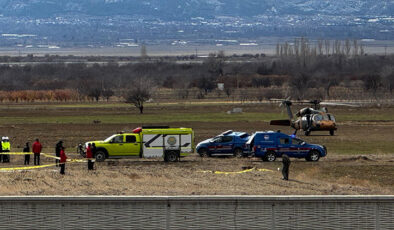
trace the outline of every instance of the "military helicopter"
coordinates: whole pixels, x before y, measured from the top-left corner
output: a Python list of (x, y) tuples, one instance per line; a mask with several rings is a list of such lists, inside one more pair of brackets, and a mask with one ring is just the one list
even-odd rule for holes
[[(319, 100), (305, 101), (298, 101), (294, 103), (303, 104), (309, 103), (315, 105), (312, 107), (306, 107), (300, 110), (295, 114), (296, 118), (294, 118), (291, 108), (292, 103), (289, 98), (281, 101), (280, 106), (284, 106), (286, 107), (289, 118), (288, 120), (274, 120), (270, 121), (270, 125), (290, 126), (295, 129), (295, 135), (298, 130), (303, 130), (306, 136), (309, 136), (312, 131), (328, 131), (332, 137), (337, 129), (335, 118), (333, 114), (328, 113), (328, 109), (325, 107), (320, 108), (320, 105), (339, 105), (343, 106), (360, 107), (357, 105), (346, 103), (323, 102)], [(277, 98), (272, 100), (278, 100)]]

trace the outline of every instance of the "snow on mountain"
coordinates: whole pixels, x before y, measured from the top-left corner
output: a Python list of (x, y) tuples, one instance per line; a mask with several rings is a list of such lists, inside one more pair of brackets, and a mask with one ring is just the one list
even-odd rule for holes
[(315, 14), (338, 15), (385, 15), (392, 16), (394, 11), (394, 1), (390, 0), (343, 0), (339, 1), (327, 0), (219, 0), (91, 0), (87, 1), (73, 0), (64, 1), (58, 0), (0, 0), (0, 13), (6, 15), (45, 17), (53, 16), (54, 14), (81, 13), (92, 15), (103, 15), (107, 16), (141, 14), (164, 18), (188, 18), (197, 16), (208, 17), (212, 17), (217, 15), (245, 17), (266, 14), (306, 15)]

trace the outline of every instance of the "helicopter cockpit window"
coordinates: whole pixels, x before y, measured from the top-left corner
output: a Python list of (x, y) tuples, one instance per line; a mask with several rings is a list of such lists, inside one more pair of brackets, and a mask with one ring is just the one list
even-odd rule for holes
[(323, 120), (323, 116), (319, 114), (317, 116), (316, 114), (313, 118), (314, 121), (319, 121)]
[(334, 122), (335, 122), (335, 118), (334, 115), (330, 114), (327, 114), (329, 119), (330, 120)]
[(289, 144), (289, 138), (280, 138), (280, 144)]

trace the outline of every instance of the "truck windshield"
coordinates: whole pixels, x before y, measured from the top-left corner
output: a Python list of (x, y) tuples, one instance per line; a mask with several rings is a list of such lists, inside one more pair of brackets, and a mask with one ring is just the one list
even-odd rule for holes
[(104, 142), (110, 142), (108, 141), (112, 140), (112, 138), (113, 138), (117, 135), (115, 134), (105, 139)]

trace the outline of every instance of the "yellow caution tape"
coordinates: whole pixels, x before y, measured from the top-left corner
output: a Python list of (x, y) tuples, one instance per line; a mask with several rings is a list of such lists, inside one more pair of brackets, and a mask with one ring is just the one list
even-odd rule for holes
[[(26, 170), (42, 168), (54, 166), (57, 164), (48, 164), (46, 165), (40, 165), (30, 166), (18, 167), (4, 168), (0, 168), (0, 171), (9, 171), (22, 170)], [(89, 160), (95, 161), (95, 159), (93, 158), (86, 158), (84, 159), (67, 159), (67, 162), (74, 163), (86, 163), (88, 159)], [(34, 154), (31, 152), (2, 152), (1, 154), (13, 155), (17, 155)], [(41, 153), (43, 156), (60, 160), (60, 157), (58, 157), (44, 153)]]
[(21, 155), (34, 154), (32, 152), (0, 152), (0, 155)]
[(254, 168), (250, 168), (252, 169), (248, 169), (240, 171), (233, 172), (229, 172), (215, 171), (214, 174), (227, 174), (225, 175), (230, 174), (239, 174), (253, 171), (254, 170), (256, 169)]
[(273, 170), (267, 169), (256, 169), (257, 171), (266, 172), (273, 172)]
[(6, 171), (23, 170), (28, 170), (33, 169), (42, 168), (54, 166), (57, 164), (48, 164), (46, 165), (42, 165), (28, 166), (20, 167), (4, 168), (0, 168), (0, 171)]
[(44, 153), (42, 153), (40, 154), (46, 157), (51, 158), (52, 158), (60, 160), (60, 157), (55, 156)]
[[(11, 155), (19, 155), (34, 154), (31, 152), (2, 152), (0, 154)], [(83, 159), (68, 159), (69, 162), (87, 162), (87, 160), (95, 160), (95, 158), (85, 158)], [(40, 153), (41, 155), (46, 157), (60, 160), (60, 157), (55, 156), (45, 153)]]
[(253, 168), (249, 169), (246, 169), (246, 170), (230, 172), (218, 171), (213, 171), (209, 170), (199, 171), (198, 172), (206, 173), (223, 174), (227, 175), (228, 174), (238, 174), (250, 172), (256, 170), (256, 171), (265, 172), (273, 172), (273, 170), (267, 169), (260, 169)]

